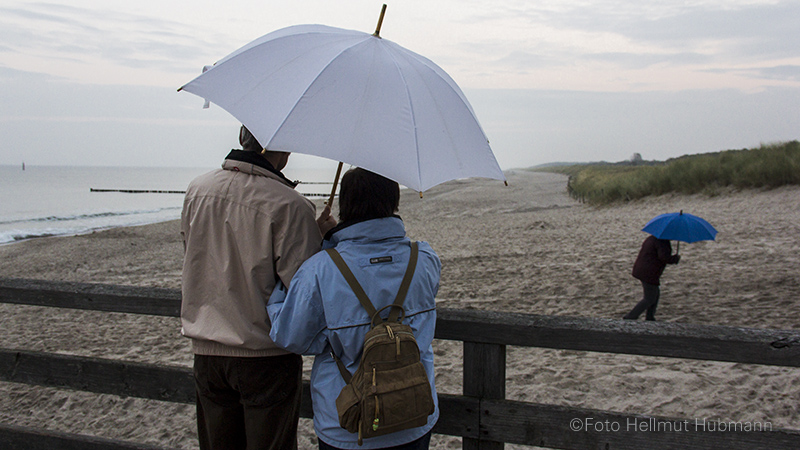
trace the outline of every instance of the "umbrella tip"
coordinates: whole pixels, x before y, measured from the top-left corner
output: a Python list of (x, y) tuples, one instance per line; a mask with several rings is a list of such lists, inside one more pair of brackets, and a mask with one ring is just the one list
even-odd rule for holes
[(383, 4), (376, 29), (373, 35), (374, 36), (380, 38), (380, 31), (384, 17), (387, 6), (386, 4)]

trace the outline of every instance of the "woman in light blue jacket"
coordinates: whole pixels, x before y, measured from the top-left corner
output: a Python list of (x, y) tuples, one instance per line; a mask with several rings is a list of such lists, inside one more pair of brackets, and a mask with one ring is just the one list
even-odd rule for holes
[[(315, 356), (311, 377), (311, 389), (315, 429), (321, 449), (428, 449), (432, 429), (440, 415), (434, 381), (433, 341), (436, 321), (435, 298), (439, 285), (441, 265), (438, 257), (427, 242), (420, 242), (418, 263), (404, 304), (406, 315), (404, 322), (411, 326), (420, 349), (420, 359), (427, 373), (436, 407), (425, 426), (367, 439), (359, 447), (357, 433), (351, 433), (340, 427), (335, 402), (345, 383), (331, 354), (335, 353), (353, 374), (360, 361), (364, 337), (370, 328), (370, 318), (327, 252), (320, 252), (306, 261), (292, 278), (289, 289), (276, 289), (269, 302), (268, 311), (271, 322), (270, 336), (278, 346), (299, 354)], [(342, 178), (340, 196), (340, 224), (326, 236), (323, 248), (335, 247), (350, 268), (377, 310), (392, 303), (401, 283), (410, 255), (410, 240), (406, 236), (402, 220), (396, 214), (399, 202), (399, 187), (397, 183), (358, 167), (349, 171)], [(390, 313), (388, 308), (381, 313), (384, 318)]]

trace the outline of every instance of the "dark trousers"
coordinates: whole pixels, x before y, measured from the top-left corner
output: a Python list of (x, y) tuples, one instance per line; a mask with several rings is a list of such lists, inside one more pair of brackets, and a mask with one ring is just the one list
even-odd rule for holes
[(273, 357), (257, 357), (253, 358), (194, 355), (194, 374), (196, 386), (198, 436), (201, 450), (229, 449), (234, 450), (296, 450), (300, 400), (302, 392), (302, 358), (298, 355), (291, 354)]
[(651, 284), (642, 281), (643, 291), (643, 299), (623, 318), (636, 320), (646, 309), (646, 320), (655, 320), (655, 313), (657, 308), (660, 295), (660, 286)]
[[(427, 450), (429, 447), (432, 433), (428, 432), (427, 434), (416, 440), (408, 443), (397, 446), (384, 448), (381, 450)], [(342, 450), (325, 443), (321, 440), (318, 440), (320, 450)]]

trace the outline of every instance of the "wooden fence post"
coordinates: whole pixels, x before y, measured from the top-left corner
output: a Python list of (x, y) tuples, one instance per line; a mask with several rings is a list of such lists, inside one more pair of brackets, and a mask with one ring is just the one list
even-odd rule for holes
[[(505, 399), (506, 361), (506, 345), (464, 342), (463, 383), (463, 392), (464, 396), (476, 397), (480, 399)], [(484, 440), (481, 438), (489, 433), (483, 429), (483, 425), (479, 423), (479, 439), (462, 438), (462, 450), (504, 450), (504, 443)], [(488, 413), (481, 407), (479, 411), (481, 422), (484, 415)]]

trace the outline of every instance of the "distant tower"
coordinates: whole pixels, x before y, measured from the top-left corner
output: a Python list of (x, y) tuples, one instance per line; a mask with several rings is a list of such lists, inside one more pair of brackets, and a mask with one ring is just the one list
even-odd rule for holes
[(637, 152), (638, 153), (634, 153), (630, 159), (630, 160), (634, 165), (642, 162), (643, 160), (641, 154)]

